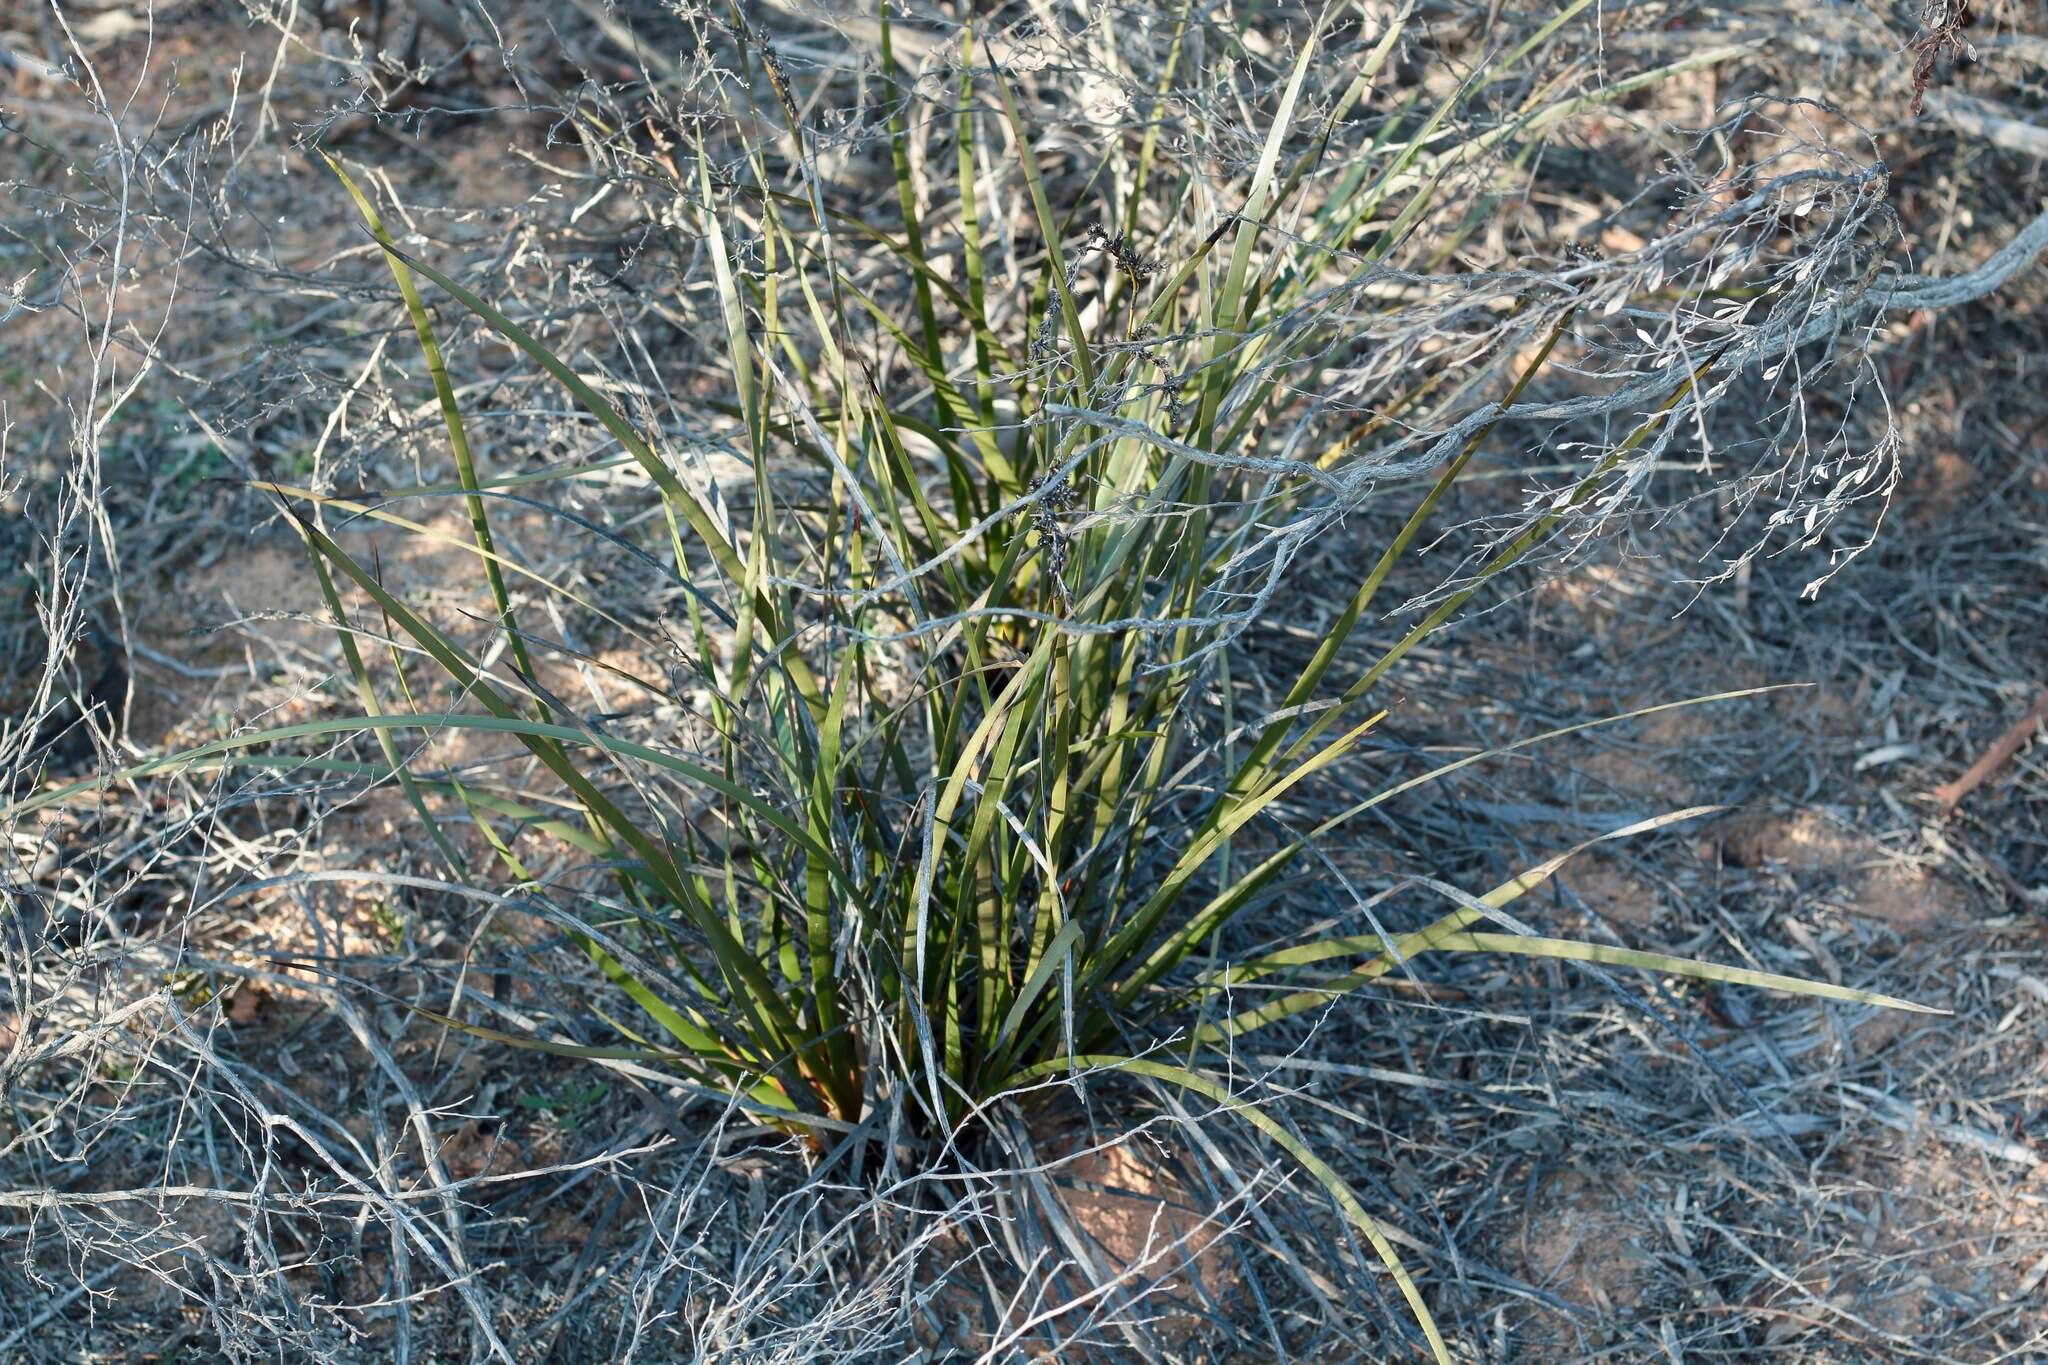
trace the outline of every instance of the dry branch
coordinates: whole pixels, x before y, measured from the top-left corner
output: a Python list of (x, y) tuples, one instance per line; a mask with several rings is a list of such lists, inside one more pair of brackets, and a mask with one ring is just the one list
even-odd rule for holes
[(2026, 713), (2002, 734), (1979, 759), (1954, 781), (1935, 787), (1931, 793), (1943, 815), (1951, 814), (1963, 799), (1986, 781), (2021, 749), (2048, 718), (2048, 689), (2043, 689)]

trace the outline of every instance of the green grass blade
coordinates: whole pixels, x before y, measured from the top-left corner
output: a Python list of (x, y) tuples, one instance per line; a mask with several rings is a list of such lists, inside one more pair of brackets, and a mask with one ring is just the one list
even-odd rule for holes
[[(384, 710), (356, 640), (356, 632), (348, 617), (325, 562), (308, 541), (307, 546), (321, 593), (333, 620), (346, 665), (365, 711), (374, 716)], [(376, 738), (391, 775), (397, 781), (407, 801), (422, 822), (438, 852), (459, 880), (468, 880), (468, 868), (422, 796), (420, 785), (399, 753), (391, 730), (378, 730)]]
[[(1783, 689), (1786, 684), (1720, 693), (1653, 706), (1550, 730), (1514, 742), (1480, 751), (1385, 787), (1323, 819), (1306, 834), (1262, 861), (1163, 939), (1139, 967), (1114, 991), (1116, 1000), (1127, 1005), (1137, 994), (1185, 960), (1214, 930), (1249, 903), (1251, 897), (1308, 846), (1350, 820), (1401, 795), (1472, 766), (1572, 735), (1672, 710), (1752, 696)], [(1647, 826), (1631, 826), (1611, 837), (1640, 831)], [(1563, 860), (1542, 866), (1554, 870)]]
[(1016, 1036), (1028, 1013), (1057, 971), (1067, 964), (1067, 954), (1078, 945), (1084, 927), (1079, 920), (1068, 920), (1051, 938), (1010, 1008), (992, 1041), (989, 1049), (994, 1069), (1000, 1072), (1009, 1041)]
[[(670, 511), (680, 516), (710, 552), (721, 573), (737, 588), (748, 580), (747, 567), (706, 506), (671, 473), (664, 462), (615, 407), (526, 330), (450, 277), (390, 243), (379, 243), (384, 250), (452, 296), (543, 367), (623, 446), (657, 487)], [(785, 651), (779, 656), (801, 696), (823, 702), (815, 678), (799, 655)], [(778, 643), (783, 637), (771, 602), (756, 602), (755, 607)], [(688, 579), (688, 565), (679, 561), (677, 571)]]
[[(1376, 562), (1339, 617), (1332, 623), (1277, 710), (1289, 713), (1308, 701), (1371, 604), (1395, 565), (1403, 559), (1443, 498), (1499, 423), (1497, 418), (1475, 432), (1439, 476)], [(1275, 722), (1261, 735), (1230, 785), (1233, 793), (1244, 791), (1265, 774), (1269, 761), (1291, 727), (1291, 719)], [(1500, 405), (1502, 412), (1511, 407), (1546, 362), (1573, 315), (1568, 309), (1552, 328), (1536, 355), (1526, 364)], [(1235, 804), (1235, 796), (1224, 803)]]
[(1091, 394), (1095, 388), (1095, 370), (1093, 354), (1072, 289), (1062, 246), (1060, 226), (1048, 199), (1037, 164), (1032, 137), (1011, 88), (992, 55), (988, 53), (991, 75), (1019, 150), (1019, 159), (1046, 250), (1050, 284), (1060, 305), (1082, 392)]
[[(690, 1053), (638, 1047), (611, 1047), (576, 1045), (529, 1037), (463, 1021), (401, 1000), (406, 1009), (436, 1024), (462, 1034), (516, 1049), (580, 1060), (670, 1064), (695, 1067), (702, 1061)], [(797, 1111), (787, 1095), (775, 1086), (772, 1080), (763, 1079), (742, 1090), (742, 1097), (752, 1102), (749, 1107), (770, 1117), (782, 1118), (828, 1129), (835, 1126), (830, 1119)]]
[[(444, 421), (477, 548), (481, 554), (489, 591), (519, 670), (528, 678), (536, 675), (501, 572), (485, 505), (478, 493), (478, 481), (465, 424), (434, 328), (407, 265), (387, 250), (385, 260), (398, 285), (428, 369)], [(319, 153), (350, 196), (380, 246), (390, 246), (393, 242), (376, 208), (334, 157)], [(549, 716), (548, 709), (542, 702), (538, 710), (544, 720)]]
[[(1438, 1365), (1451, 1365), (1451, 1358), (1432, 1314), (1390, 1240), (1335, 1169), (1274, 1118), (1236, 1096), (1220, 1081), (1190, 1069), (1128, 1056), (1090, 1054), (1071, 1058), (1072, 1065), (1078, 1069), (1119, 1071), (1162, 1081), (1212, 1100), (1251, 1125), (1282, 1148), (1326, 1190), (1345, 1216), (1366, 1238), (1402, 1294)], [(1068, 1059), (1058, 1059), (1021, 1070), (1005, 1083), (1006, 1090), (1068, 1069)]]
[(1874, 992), (1825, 982), (1584, 941), (1491, 932), (1459, 932), (1435, 940), (1433, 951), (1493, 952), (1632, 968), (1718, 983), (1744, 986), (1909, 1012), (1944, 1015), (1952, 1011)]
[[(656, 878), (678, 908), (686, 912), (709, 943), (732, 990), (734, 1000), (755, 1027), (762, 1054), (804, 1056), (816, 1040), (809, 1039), (765, 974), (683, 876), (669, 848), (634, 822), (581, 771), (552, 730), (581, 733), (561, 727), (519, 725), (516, 710), (480, 675), (458, 646), (392, 596), (347, 553), (310, 524), (301, 522), (301, 529), (330, 563), (343, 570), (452, 676), (465, 693), (474, 697), (577, 797), (595, 821), (626, 844)], [(801, 827), (782, 816), (782, 823), (795, 830)]]

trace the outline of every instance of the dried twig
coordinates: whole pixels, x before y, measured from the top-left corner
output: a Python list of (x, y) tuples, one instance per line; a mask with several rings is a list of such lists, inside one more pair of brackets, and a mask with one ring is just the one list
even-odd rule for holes
[(2002, 734), (1970, 768), (1954, 781), (1936, 787), (1929, 794), (1934, 797), (1942, 815), (1950, 815), (1964, 798), (1987, 780), (2019, 751), (2048, 718), (2048, 690), (2043, 690), (2026, 713)]

